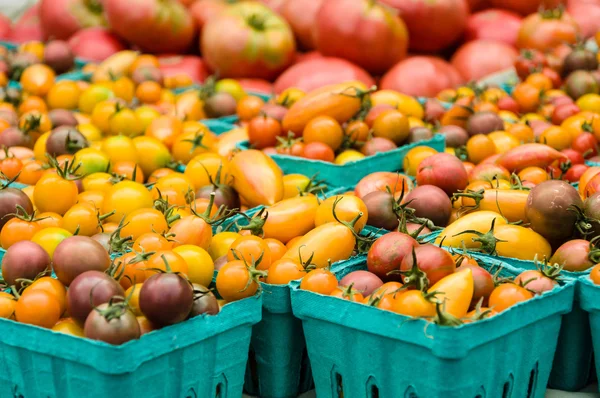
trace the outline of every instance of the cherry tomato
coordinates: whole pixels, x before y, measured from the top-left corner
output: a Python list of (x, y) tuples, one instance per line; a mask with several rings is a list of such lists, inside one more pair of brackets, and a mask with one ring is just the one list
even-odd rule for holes
[(142, 283), (138, 283), (128, 288), (125, 292), (125, 297), (129, 297), (129, 306), (133, 313), (137, 316), (141, 316), (142, 314), (139, 304), (139, 296), (141, 289), (143, 285)]
[(326, 144), (335, 152), (342, 145), (344, 134), (342, 128), (337, 120), (329, 116), (318, 116), (308, 122), (303, 131), (303, 138), (305, 145), (314, 142), (320, 142)]
[(269, 268), (271, 264), (271, 253), (269, 248), (262, 238), (250, 235), (251, 236), (243, 236), (235, 240), (231, 245), (229, 252), (227, 254), (228, 261), (239, 260), (245, 261), (249, 265), (255, 265), (258, 270), (265, 270)]
[(59, 321), (61, 314), (61, 310), (59, 302), (51, 293), (43, 290), (34, 290), (24, 292), (18, 300), (15, 307), (15, 317), (18, 322), (35, 325), (46, 328), (51, 328)]
[(338, 282), (334, 275), (328, 270), (323, 268), (319, 268), (311, 271), (306, 274), (302, 279), (300, 286), (300, 288), (306, 290), (325, 295), (329, 295), (338, 287)]
[(73, 236), (70, 232), (62, 228), (53, 227), (49, 228), (42, 229), (35, 234), (30, 240), (40, 245), (49, 255), (51, 259), (56, 248), (62, 241), (68, 237)]
[(492, 292), (489, 298), (489, 307), (493, 308), (495, 311), (500, 312), (505, 310), (510, 307), (519, 303), (533, 298), (533, 294), (525, 288), (513, 283), (505, 283), (496, 287)]
[(320, 160), (328, 162), (333, 162), (335, 159), (335, 154), (331, 147), (321, 142), (312, 142), (304, 146), (303, 155), (306, 158), (316, 160)]
[(13, 319), (16, 305), (17, 301), (14, 296), (8, 293), (4, 292), (0, 292), (0, 318), (9, 319)]
[[(62, 215), (77, 202), (78, 188), (74, 181), (65, 179), (58, 174), (48, 173), (41, 177), (35, 186), (34, 197), (34, 205), (42, 212), (54, 212)], [(56, 194), (60, 191), (60, 195)]]
[(280, 259), (273, 262), (269, 269), (268, 275), (266, 281), (268, 284), (283, 285), (287, 284), (293, 280), (301, 279), (306, 275), (306, 271), (300, 263), (291, 259)]
[(133, 251), (139, 252), (143, 251), (147, 252), (151, 252), (168, 250), (172, 250), (173, 246), (173, 242), (170, 241), (162, 235), (155, 232), (149, 232), (141, 235), (134, 241), (132, 248)]
[(149, 268), (146, 272), (147, 277), (154, 275), (157, 271), (149, 269), (151, 268), (156, 269), (160, 269), (166, 272), (166, 266), (163, 257), (165, 258), (172, 272), (178, 272), (187, 275), (188, 273), (188, 267), (187, 263), (184, 258), (180, 255), (171, 250), (164, 251), (159, 251), (154, 254), (148, 259), (148, 263), (147, 268)]
[(214, 235), (210, 243), (208, 250), (208, 252), (213, 260), (215, 260), (223, 256), (227, 255), (233, 242), (238, 239), (241, 235), (237, 232), (225, 231)]
[(257, 271), (243, 261), (237, 260), (226, 263), (219, 271), (216, 280), (216, 287), (221, 297), (227, 301), (234, 301), (253, 296), (259, 290), (259, 284), (257, 280), (257, 275), (253, 274)]
[(131, 181), (121, 181), (113, 186), (106, 192), (103, 207), (103, 214), (110, 213), (114, 210), (114, 214), (107, 218), (108, 221), (119, 223), (125, 217), (136, 210), (152, 208), (153, 204), (152, 196), (145, 186), (139, 183)]
[(173, 249), (173, 251), (181, 256), (185, 261), (187, 263), (188, 269), (187, 275), (190, 282), (200, 284), (204, 286), (209, 286), (212, 280), (214, 271), (214, 263), (208, 252), (204, 249), (193, 245), (182, 245)]
[(80, 337), (85, 337), (83, 329), (76, 321), (71, 318), (63, 318), (58, 321), (52, 328), (53, 331), (66, 334), (73, 336)]

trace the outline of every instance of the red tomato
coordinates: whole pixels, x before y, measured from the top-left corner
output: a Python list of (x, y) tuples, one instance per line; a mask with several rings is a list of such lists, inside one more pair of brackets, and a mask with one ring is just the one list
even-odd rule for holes
[(478, 80), (484, 77), (511, 67), (517, 59), (518, 55), (517, 51), (510, 45), (500, 42), (492, 40), (476, 40), (467, 43), (460, 47), (451, 60), (452, 65), (456, 68), (465, 80), (469, 81), (474, 80)]
[(412, 50), (433, 52), (441, 50), (456, 42), (461, 36), (467, 23), (469, 8), (466, 0), (413, 0), (409, 1), (403, 0), (382, 0), (382, 3), (392, 6), (400, 11), (400, 17), (406, 22), (409, 32), (410, 46)]
[(378, 74), (384, 73), (397, 62), (405, 58), (408, 44), (408, 32), (403, 21), (388, 8), (370, 0), (326, 0), (316, 14), (313, 31), (316, 49), (324, 55), (340, 57), (350, 61), (364, 68), (371, 73)]
[(280, 122), (273, 118), (265, 115), (259, 115), (250, 120), (247, 128), (248, 132), (249, 142), (254, 148), (261, 149), (274, 146), (277, 144), (277, 137), (282, 134), (282, 130)]
[(305, 49), (314, 49), (315, 47), (313, 31), (313, 27), (317, 12), (318, 12), (324, 0), (313, 0), (309, 1), (303, 0), (288, 0), (283, 3), (280, 11), (281, 15), (285, 18), (290, 25), (300, 45)]
[(549, 51), (563, 43), (571, 44), (575, 43), (580, 32), (576, 22), (566, 13), (555, 10), (549, 10), (530, 15), (524, 20), (518, 35), (517, 44), (518, 48), (536, 49), (542, 51)]
[(533, 49), (525, 49), (520, 52), (518, 57), (515, 62), (514, 66), (519, 77), (523, 80), (531, 73), (535, 70), (547, 65), (547, 60), (543, 53), (537, 50)]
[(572, 149), (579, 152), (586, 158), (594, 156), (598, 154), (598, 142), (592, 133), (584, 132), (573, 139), (571, 146)]
[[(158, 56), (159, 68), (165, 78), (180, 75), (185, 75), (191, 78), (194, 83), (202, 83), (209, 74), (208, 70), (204, 62), (201, 57), (190, 55), (176, 55), (170, 56), (168, 55)], [(196, 3), (206, 3), (206, 1), (199, 1)]]
[(512, 11), (516, 12), (522, 15), (527, 15), (536, 12), (542, 5), (548, 8), (555, 6), (560, 3), (565, 1), (559, 0), (492, 0), (488, 0), (491, 6)]
[(568, 1), (567, 11), (577, 23), (581, 31), (581, 36), (585, 39), (593, 36), (596, 32), (600, 31), (600, 3), (596, 1)]
[(80, 30), (70, 37), (68, 42), (73, 54), (88, 61), (96, 62), (100, 62), (107, 58), (111, 55), (123, 50), (127, 49), (126, 44), (115, 34), (106, 28), (100, 27), (92, 27)]
[(578, 182), (585, 171), (589, 168), (587, 165), (583, 164), (574, 164), (573, 166), (569, 168), (565, 174), (563, 175), (563, 179), (572, 183), (577, 182)]
[(201, 40), (201, 51), (208, 66), (212, 69), (218, 71), (221, 77), (250, 77), (272, 79), (288, 67), (293, 61), (295, 53), (295, 44), (292, 31), (283, 19), (263, 4), (251, 2), (243, 2), (230, 6), (222, 13), (207, 22), (203, 29)]
[(322, 160), (328, 162), (333, 162), (335, 158), (335, 154), (331, 147), (324, 143), (320, 142), (312, 142), (304, 145), (303, 155), (305, 158), (317, 160)]
[(512, 46), (516, 46), (517, 35), (523, 19), (517, 14), (510, 11), (499, 9), (489, 9), (478, 12), (471, 15), (468, 20), (464, 36), (466, 41), (482, 39), (487, 40), (496, 40)]
[(331, 57), (319, 57), (300, 62), (290, 67), (278, 77), (274, 84), (275, 93), (281, 93), (286, 89), (292, 87), (298, 88), (306, 92), (325, 86), (350, 81), (362, 81), (368, 88), (375, 83), (372, 77), (363, 69), (343, 59)]
[(393, 90), (414, 96), (434, 97), (442, 90), (456, 87), (462, 83), (463, 79), (457, 70), (447, 62), (440, 58), (432, 56), (414, 56), (398, 63), (385, 74), (381, 81), (380, 88)]

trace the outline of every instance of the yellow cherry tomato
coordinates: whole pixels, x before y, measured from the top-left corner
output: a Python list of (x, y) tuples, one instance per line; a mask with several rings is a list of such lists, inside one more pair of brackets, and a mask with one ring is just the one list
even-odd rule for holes
[(63, 240), (73, 235), (72, 233), (63, 228), (53, 227), (49, 228), (45, 228), (39, 231), (32, 237), (31, 241), (38, 244), (47, 252), (51, 259), (56, 248)]
[(430, 147), (424, 146), (417, 146), (419, 147), (412, 148), (406, 155), (403, 161), (403, 168), (405, 173), (411, 176), (416, 176), (419, 165), (421, 161), (430, 156), (434, 155), (438, 152), (434, 149)]
[(197, 246), (191, 245), (182, 245), (173, 249), (174, 252), (178, 254), (184, 259), (188, 266), (188, 279), (193, 283), (198, 283), (205, 286), (209, 286), (212, 280), (214, 271), (214, 264), (212, 258), (206, 250)]
[(365, 155), (358, 151), (351, 149), (347, 149), (342, 152), (335, 157), (334, 162), (336, 164), (341, 165), (362, 159), (366, 156)]
[(216, 261), (219, 258), (227, 255), (230, 249), (232, 243), (241, 236), (239, 233), (230, 231), (224, 231), (214, 235), (209, 246), (208, 251), (212, 259)]

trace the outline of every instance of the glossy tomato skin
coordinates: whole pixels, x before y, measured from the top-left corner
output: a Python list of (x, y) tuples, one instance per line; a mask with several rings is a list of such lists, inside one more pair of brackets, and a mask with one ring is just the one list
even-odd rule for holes
[(306, 50), (315, 49), (315, 41), (313, 33), (313, 27), (315, 18), (324, 0), (287, 0), (282, 4), (280, 12), (290, 25), (301, 47)]
[(317, 50), (327, 56), (337, 56), (348, 60), (364, 68), (371, 73), (380, 74), (405, 57), (408, 44), (408, 33), (404, 22), (388, 9), (378, 4), (364, 0), (329, 0), (324, 2), (317, 14), (313, 31)]
[(442, 90), (455, 87), (462, 83), (463, 79), (454, 66), (440, 58), (432, 56), (412, 56), (398, 63), (387, 72), (383, 77), (380, 84), (380, 89), (388, 89), (397, 91), (414, 96), (434, 97)]
[(562, 13), (559, 17), (546, 18), (540, 13), (530, 15), (524, 19), (517, 40), (517, 47), (524, 49), (536, 49), (542, 51), (548, 51), (553, 49), (563, 43), (574, 44), (577, 40), (579, 33), (579, 28), (576, 22), (566, 13)]
[(465, 41), (477, 40), (480, 39), (501, 41), (508, 45), (515, 46), (519, 29), (523, 19), (517, 14), (513, 12), (501, 9), (488, 9), (473, 14), (469, 17), (465, 31)]
[(434, 185), (440, 188), (450, 197), (456, 191), (464, 189), (468, 183), (468, 178), (466, 170), (458, 158), (452, 155), (445, 153), (439, 153), (425, 159), (420, 163), (416, 178), (419, 185), (425, 185), (429, 184)]
[[(454, 260), (450, 254), (445, 250), (437, 246), (430, 244), (419, 245), (414, 251), (416, 258), (418, 268), (425, 272), (430, 283), (430, 284), (434, 284), (443, 278), (455, 272), (456, 269)], [(402, 271), (410, 271), (414, 265), (412, 252), (411, 254), (405, 256), (400, 265), (399, 269)]]
[(299, 88), (305, 92), (311, 91), (327, 85), (343, 83), (349, 81), (360, 81), (367, 87), (374, 85), (375, 81), (364, 69), (344, 59), (333, 57), (320, 57), (307, 59), (291, 66), (278, 77), (274, 84), (274, 92), (280, 93), (291, 87)]
[(187, 318), (192, 308), (194, 295), (192, 285), (185, 277), (178, 274), (170, 273), (163, 273), (154, 275), (145, 281), (140, 292), (139, 300), (141, 312), (154, 324), (160, 326), (172, 325), (181, 322)]
[(411, 50), (433, 52), (441, 50), (456, 42), (461, 36), (465, 28), (469, 12), (469, 7), (466, 0), (438, 0), (434, 1), (418, 0), (414, 1), (394, 0), (384, 0), (383, 3), (400, 10), (400, 16), (408, 26)]
[(314, 228), (317, 211), (319, 204), (317, 197), (313, 195), (306, 195), (283, 200), (270, 207), (268, 211), (269, 214), (263, 227), (264, 235), (265, 238), (274, 238), (284, 243), (288, 242), (294, 238), (305, 234)]
[(384, 280), (395, 279), (399, 279), (399, 276), (392, 276), (387, 274), (391, 271), (400, 269), (400, 266), (407, 256), (411, 256), (412, 250), (418, 246), (418, 242), (413, 238), (406, 234), (399, 232), (390, 232), (377, 239), (369, 250), (367, 257), (367, 266), (368, 270)]
[(85, 321), (84, 330), (85, 337), (95, 340), (103, 341), (115, 345), (121, 345), (131, 340), (138, 339), (141, 335), (140, 327), (135, 315), (126, 307), (121, 309), (118, 316), (108, 320), (100, 311), (105, 311), (112, 306), (108, 303), (98, 305), (97, 310), (92, 311)]
[(260, 205), (272, 205), (283, 199), (283, 174), (280, 168), (269, 156), (258, 150), (248, 150), (237, 153), (233, 158), (229, 164), (230, 172), (234, 179), (234, 188), (247, 203), (253, 207)]
[[(230, 6), (222, 13), (204, 26), (201, 42), (202, 53), (207, 64), (223, 77), (250, 77), (272, 79), (292, 63), (295, 51), (295, 44), (292, 31), (282, 18), (267, 7), (259, 3), (246, 2)], [(262, 18), (262, 27), (258, 25), (253, 26), (251, 15), (256, 15), (255, 21)]]
[(517, 58), (518, 53), (511, 45), (493, 40), (487, 39), (481, 39), (468, 42), (459, 48), (452, 58), (451, 63), (459, 72), (466, 81), (478, 80), (484, 77), (511, 67)]

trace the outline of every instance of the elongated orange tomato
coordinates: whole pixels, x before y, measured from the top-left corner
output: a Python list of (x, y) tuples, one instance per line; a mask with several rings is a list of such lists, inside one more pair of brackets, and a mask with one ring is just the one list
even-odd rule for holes
[(439, 292), (437, 298), (444, 301), (444, 311), (456, 317), (461, 318), (467, 314), (474, 290), (474, 281), (471, 269), (467, 268), (446, 276), (440, 280), (429, 289), (430, 292)]
[(332, 117), (341, 123), (346, 122), (360, 110), (362, 102), (362, 94), (368, 89), (363, 83), (356, 81), (342, 83), (324, 86), (309, 93), (295, 102), (286, 114), (282, 122), (283, 131), (291, 131), (297, 135), (301, 134), (304, 128), (309, 121), (318, 116), (328, 116)]
[(525, 206), (529, 195), (529, 191), (519, 190), (489, 189), (485, 189), (482, 194), (474, 193), (472, 197), (462, 196), (462, 206), (469, 208), (476, 208), (480, 210), (485, 210), (497, 212), (501, 214), (510, 222), (525, 221)]
[(301, 236), (305, 234), (314, 228), (316, 215), (319, 204), (315, 195), (308, 195), (307, 196), (285, 199), (268, 208), (268, 216), (263, 228), (265, 238), (273, 238), (285, 243), (296, 237)]
[(283, 174), (280, 168), (269, 156), (258, 150), (248, 150), (237, 153), (229, 163), (230, 172), (234, 179), (233, 186), (242, 197), (247, 204), (251, 207), (262, 205), (273, 205), (278, 202), (283, 198), (284, 187), (283, 182)]
[(333, 212), (333, 207), (335, 203), (335, 213), (339, 220), (347, 222), (351, 222), (362, 213), (362, 214), (354, 226), (355, 231), (358, 233), (363, 229), (366, 224), (368, 217), (368, 210), (364, 202), (358, 197), (350, 195), (339, 195), (328, 198), (320, 204), (316, 214), (315, 224), (317, 227), (326, 223), (336, 221)]
[(311, 263), (318, 268), (323, 268), (338, 261), (348, 259), (352, 254), (356, 242), (356, 238), (350, 228), (337, 222), (331, 222), (315, 228), (299, 239), (291, 246), (282, 258), (298, 260), (301, 255), (303, 262), (313, 256)]

